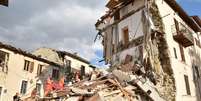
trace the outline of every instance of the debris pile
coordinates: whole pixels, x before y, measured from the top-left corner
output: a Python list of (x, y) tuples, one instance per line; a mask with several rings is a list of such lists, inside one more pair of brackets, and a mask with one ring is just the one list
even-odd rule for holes
[[(91, 77), (80, 81), (71, 85), (67, 85), (63, 88), (65, 89), (55, 90), (51, 91), (47, 96), (42, 98), (36, 97), (37, 96), (28, 98), (23, 101), (54, 101), (58, 99), (60, 100), (58, 101), (164, 101), (160, 96), (155, 88), (154, 84), (150, 79), (146, 77), (143, 71), (143, 67), (142, 66), (138, 68), (140, 69), (134, 69), (129, 71), (125, 70), (122, 70), (118, 68), (112, 71), (113, 72), (108, 72), (104, 74), (102, 72), (100, 73), (91, 73)], [(131, 66), (128, 63), (127, 67)], [(133, 68), (136, 67), (135, 65)]]

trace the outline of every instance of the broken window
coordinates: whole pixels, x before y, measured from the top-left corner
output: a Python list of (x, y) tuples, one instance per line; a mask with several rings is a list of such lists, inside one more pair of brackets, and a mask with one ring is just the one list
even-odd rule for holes
[(27, 60), (25, 60), (24, 65), (24, 70), (26, 71), (30, 71), (28, 72), (32, 73), (34, 69), (34, 62), (31, 62)]
[(26, 94), (27, 90), (27, 88), (28, 82), (24, 80), (23, 79), (21, 86), (20, 94), (21, 93), (22, 94)]
[(38, 64), (37, 73), (37, 75), (40, 75), (42, 72), (43, 65)]
[(184, 63), (185, 61), (185, 57), (184, 50), (182, 45), (179, 45), (180, 49), (181, 59)]
[(59, 79), (59, 70), (57, 69), (53, 69), (52, 72), (52, 78), (57, 79)]
[(175, 57), (177, 60), (177, 55), (176, 48), (173, 48)]
[(7, 73), (8, 71), (8, 66), (9, 54), (5, 52), (1, 51), (0, 52), (0, 71), (5, 72)]
[(187, 75), (184, 75), (185, 83), (186, 87), (186, 91), (187, 95), (191, 95), (190, 89), (189, 80)]
[(125, 27), (123, 30), (123, 41), (124, 45), (128, 45), (129, 41), (129, 32), (128, 27)]

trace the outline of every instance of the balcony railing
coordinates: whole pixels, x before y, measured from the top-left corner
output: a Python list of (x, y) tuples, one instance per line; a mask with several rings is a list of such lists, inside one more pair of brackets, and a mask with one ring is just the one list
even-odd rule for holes
[(178, 42), (180, 44), (185, 47), (192, 46), (194, 43), (192, 34), (190, 30), (182, 24), (180, 23), (178, 23), (178, 28), (177, 30), (175, 25), (172, 25), (172, 31), (174, 40)]

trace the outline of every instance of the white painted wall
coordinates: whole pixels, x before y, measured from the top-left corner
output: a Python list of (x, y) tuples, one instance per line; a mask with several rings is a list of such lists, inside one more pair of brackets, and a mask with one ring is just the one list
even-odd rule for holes
[[(184, 63), (181, 59), (179, 44), (173, 39), (173, 34), (171, 28), (171, 26), (175, 24), (174, 22), (174, 18), (183, 24), (192, 31), (178, 15), (170, 8), (168, 4), (162, 0), (157, 0), (157, 4), (159, 8), (160, 13), (163, 18), (164, 25), (166, 34), (165, 35), (167, 36), (165, 36), (168, 43), (171, 60), (171, 64), (173, 69), (176, 85), (176, 101), (194, 101), (198, 100), (196, 98), (195, 89), (196, 89), (193, 81), (193, 77), (192, 64), (191, 57), (189, 53), (191, 49), (195, 47), (193, 46), (191, 46), (184, 49), (185, 58), (186, 62)], [(188, 75), (190, 85), (191, 95), (187, 95), (186, 91), (186, 87), (184, 77), (184, 75)], [(176, 59), (175, 57), (173, 48), (176, 48), (177, 56), (178, 58)]]
[(123, 40), (122, 36), (123, 34), (123, 29), (126, 27), (128, 27), (129, 33), (129, 41), (132, 41), (130, 40), (140, 37), (138, 36), (143, 36), (142, 23), (141, 19), (142, 17), (141, 18), (142, 14), (142, 10), (139, 11), (129, 17), (122, 21), (118, 24), (119, 40), (119, 42)]
[[(50, 66), (49, 64), (36, 60), (33, 59), (19, 54), (17, 54), (11, 51), (4, 49), (0, 49), (2, 51), (9, 53), (8, 70), (8, 74), (5, 74), (5, 81), (1, 80), (0, 83), (1, 86), (2, 84), (5, 90), (6, 88), (7, 92), (8, 93), (1, 93), (3, 94), (2, 99), (2, 101), (12, 101), (12, 99), (16, 92), (20, 92), (22, 80), (28, 81), (27, 93), (25, 95), (21, 95), (22, 97), (23, 98), (29, 96), (30, 96), (32, 90), (36, 87), (36, 83), (41, 83), (43, 87), (42, 81), (43, 83), (45, 79), (46, 79), (48, 75), (51, 75), (52, 71), (53, 68), (57, 68), (53, 66)], [(38, 80), (39, 78), (37, 76), (37, 70), (38, 64), (44, 65), (46, 67), (44, 68), (49, 70), (48, 71), (43, 77), (43, 79), (39, 80)], [(24, 66), (24, 61), (25, 59), (29, 61), (34, 62), (34, 69), (33, 73), (31, 73), (27, 71), (23, 70)], [(0, 73), (1, 77), (0, 78), (3, 79), (2, 77), (3, 73), (1, 71)], [(41, 93), (43, 96), (43, 89), (42, 87)], [(33, 83), (29, 82), (32, 80), (33, 80)]]

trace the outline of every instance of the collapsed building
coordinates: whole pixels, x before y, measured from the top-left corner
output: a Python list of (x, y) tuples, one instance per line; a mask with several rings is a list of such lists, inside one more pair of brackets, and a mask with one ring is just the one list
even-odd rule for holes
[[(200, 72), (201, 60), (200, 51), (201, 45), (200, 41), (201, 35), (200, 36), (201, 28), (201, 22), (200, 18), (196, 16), (190, 17), (178, 4), (175, 0), (109, 0), (106, 6), (109, 10), (107, 11), (105, 15), (100, 18), (95, 25), (99, 35), (103, 37), (102, 43), (104, 47), (104, 57), (106, 64), (111, 64), (110, 71), (115, 72), (119, 71), (121, 72), (116, 74), (126, 73), (128, 74), (136, 75), (134, 82), (141, 90), (153, 100), (158, 101), (162, 100), (171, 101), (201, 101), (200, 76)], [(139, 84), (137, 79), (142, 77), (146, 80)], [(152, 87), (149, 85), (143, 85), (148, 82), (152, 84)], [(151, 90), (146, 88), (155, 88)]]
[(72, 78), (73, 74), (77, 72), (80, 75), (81, 79), (85, 79), (83, 78), (87, 76), (97, 67), (91, 65), (89, 61), (83, 58), (76, 53), (73, 53), (75, 54), (69, 52), (57, 50), (49, 48), (40, 48), (36, 50), (32, 53), (35, 55), (48, 60), (51, 61), (52, 61), (59, 64), (64, 67), (64, 69), (65, 75), (67, 79), (66, 81), (69, 82), (67, 81), (72, 81)]

